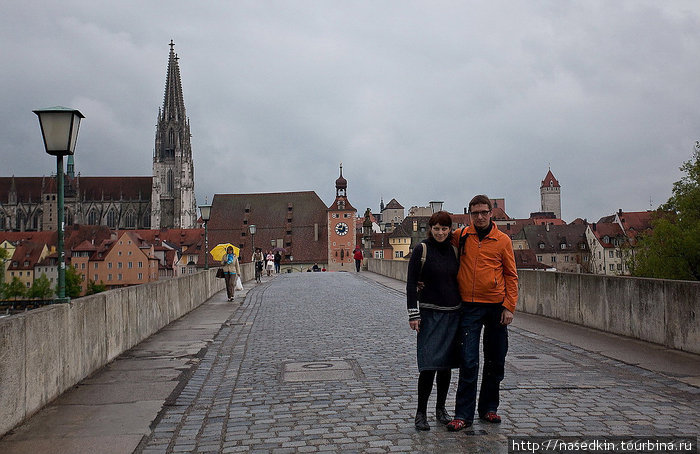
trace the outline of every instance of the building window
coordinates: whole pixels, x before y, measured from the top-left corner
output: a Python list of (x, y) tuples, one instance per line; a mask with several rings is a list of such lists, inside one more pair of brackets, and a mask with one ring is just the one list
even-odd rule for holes
[(118, 262), (117, 264), (117, 268), (120, 269), (122, 268), (122, 262)]
[(143, 268), (143, 262), (138, 262), (138, 268)]
[(113, 264), (112, 262), (108, 262), (108, 269), (112, 269), (113, 265)]
[(539, 255), (537, 257), (537, 261), (540, 262), (542, 262), (543, 258), (543, 256)]
[(135, 228), (136, 226), (136, 215), (134, 211), (133, 210), (129, 210), (125, 215), (124, 222), (124, 226), (127, 228)]
[(143, 279), (143, 275), (142, 273), (138, 273), (138, 279), (141, 280)]
[(565, 256), (564, 259), (565, 262), (569, 262), (569, 256)]
[(94, 275), (93, 281), (96, 282), (98, 281), (98, 276), (99, 275), (95, 274)]
[(112, 274), (108, 274), (108, 281), (112, 281)]
[(117, 227), (118, 218), (117, 213), (115, 209), (110, 209), (107, 214), (106, 221), (108, 227), (113, 229)]
[(551, 261), (552, 263), (556, 262), (556, 256), (551, 256)]
[(129, 269), (133, 268), (133, 264), (132, 262), (128, 262), (128, 267)]
[(617, 269), (618, 271), (622, 270), (622, 264), (620, 263), (617, 264)]
[(614, 264), (610, 264), (609, 266), (609, 270), (612, 271), (614, 271), (614, 266), (615, 266)]
[(185, 267), (181, 267), (181, 274), (182, 274), (184, 275), (186, 271), (186, 268)]
[(122, 279), (122, 275), (120, 272), (118, 275), (118, 280), (121, 281)]
[(614, 251), (610, 250), (612, 251), (609, 251), (609, 257), (612, 258), (614, 257)]

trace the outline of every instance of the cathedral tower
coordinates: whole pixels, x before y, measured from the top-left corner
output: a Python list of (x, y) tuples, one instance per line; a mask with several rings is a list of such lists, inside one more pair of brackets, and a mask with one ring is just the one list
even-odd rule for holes
[(347, 199), (347, 181), (342, 174), (342, 162), (340, 168), (340, 177), (335, 181), (336, 189), (336, 197), (333, 203), (328, 209), (328, 267), (329, 271), (353, 271), (353, 251), (355, 247), (356, 235), (356, 226), (355, 222), (356, 210)]
[(177, 55), (174, 51), (174, 44), (171, 39), (163, 106), (158, 115), (153, 162), (151, 228), (195, 228), (197, 216), (194, 189), (194, 169), (191, 149), (189, 120), (186, 115)]
[(541, 212), (553, 212), (557, 219), (561, 219), (561, 201), (560, 184), (549, 169), (545, 179), (542, 181), (540, 190), (541, 198)]

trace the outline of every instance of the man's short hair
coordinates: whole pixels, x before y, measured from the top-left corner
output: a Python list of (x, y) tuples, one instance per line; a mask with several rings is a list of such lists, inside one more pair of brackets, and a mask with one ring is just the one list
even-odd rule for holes
[(471, 211), (472, 206), (479, 204), (486, 204), (490, 210), (492, 209), (492, 205), (491, 200), (485, 195), (481, 194), (474, 197), (473, 197), (471, 201), (469, 203), (469, 209), (470, 213)]

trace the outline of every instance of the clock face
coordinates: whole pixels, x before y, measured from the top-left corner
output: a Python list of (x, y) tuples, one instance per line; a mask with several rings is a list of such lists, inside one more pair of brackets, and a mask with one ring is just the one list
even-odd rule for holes
[(342, 222), (336, 224), (335, 228), (335, 232), (339, 235), (343, 236), (347, 234), (349, 230), (348, 225)]

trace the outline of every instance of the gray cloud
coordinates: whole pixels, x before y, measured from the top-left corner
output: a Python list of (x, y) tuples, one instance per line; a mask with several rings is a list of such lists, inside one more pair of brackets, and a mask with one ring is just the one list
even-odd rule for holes
[(339, 161), (343, 161), (350, 201), (360, 211), (396, 197), (406, 208), (440, 198), (450, 210), (459, 212), (474, 192), (506, 198), (508, 214), (521, 218), (539, 209), (539, 185), (550, 166), (562, 185), (562, 214), (567, 221), (579, 217), (594, 219), (619, 209), (642, 210), (665, 202), (700, 133), (700, 113), (695, 105), (700, 91), (700, 4), (694, 1), (450, 2), (237, 1), (233, 2), (113, 2), (74, 0), (55, 5), (33, 0), (4, 6), (0, 24), (1, 43), (0, 174), (39, 175), (54, 171), (55, 162), (43, 152), (34, 108), (60, 104), (78, 108), (84, 113), (75, 164), (84, 175), (150, 175), (156, 117), (162, 102), (169, 41), (174, 39), (179, 56), (185, 101), (191, 123), (198, 203), (219, 193), (315, 190), (327, 204), (332, 200)]

